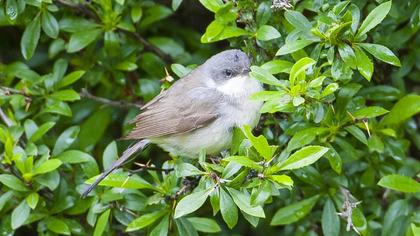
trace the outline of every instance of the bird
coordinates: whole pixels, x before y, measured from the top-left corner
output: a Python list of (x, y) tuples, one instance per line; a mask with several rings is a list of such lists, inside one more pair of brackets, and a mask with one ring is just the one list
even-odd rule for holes
[(259, 81), (249, 76), (250, 68), (250, 60), (246, 53), (238, 49), (231, 49), (220, 52), (211, 57), (188, 74), (178, 80), (170, 87), (159, 94), (141, 108), (141, 112), (132, 121), (136, 126), (122, 139), (131, 140), (136, 140), (136, 143), (123, 152), (122, 156), (106, 170), (82, 193), (82, 197), (86, 197), (101, 181), (113, 171), (123, 165), (131, 155), (143, 149), (151, 143), (155, 144), (172, 155), (196, 158), (203, 149), (208, 155), (217, 155), (222, 151), (228, 149), (232, 141), (234, 128), (241, 128), (246, 125), (254, 129), (260, 118), (260, 110), (262, 102), (250, 99), (250, 95), (262, 91), (263, 87)]

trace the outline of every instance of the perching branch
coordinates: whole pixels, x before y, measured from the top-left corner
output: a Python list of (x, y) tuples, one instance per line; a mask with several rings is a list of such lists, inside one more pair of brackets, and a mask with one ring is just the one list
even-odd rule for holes
[(90, 99), (103, 104), (115, 107), (124, 108), (141, 108), (142, 106), (143, 105), (124, 101), (116, 101), (101, 97), (94, 96), (85, 89), (82, 89), (81, 93), (80, 91), (80, 96), (83, 98)]
[[(172, 57), (168, 54), (164, 52), (160, 49), (149, 42), (142, 36), (136, 32), (133, 32), (122, 29), (117, 29), (118, 31), (123, 32), (127, 34), (138, 41), (144, 45), (145, 50), (153, 52), (159, 56), (161, 58), (167, 63), (171, 63), (172, 61)], [(101, 22), (100, 18), (96, 15), (96, 13), (87, 7), (83, 4), (76, 4), (66, 0), (55, 0), (57, 3), (74, 11), (79, 12), (84, 15), (94, 20), (98, 23), (102, 23)]]

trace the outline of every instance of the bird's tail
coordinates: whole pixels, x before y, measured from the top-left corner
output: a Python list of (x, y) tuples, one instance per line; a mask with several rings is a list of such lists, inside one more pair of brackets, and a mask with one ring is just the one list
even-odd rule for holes
[(82, 194), (82, 198), (85, 198), (97, 185), (113, 171), (123, 165), (128, 159), (131, 156), (139, 150), (140, 150), (144, 149), (150, 142), (147, 139), (139, 141), (124, 151), (121, 157), (116, 161), (105, 171), (96, 179), (94, 183), (89, 186)]

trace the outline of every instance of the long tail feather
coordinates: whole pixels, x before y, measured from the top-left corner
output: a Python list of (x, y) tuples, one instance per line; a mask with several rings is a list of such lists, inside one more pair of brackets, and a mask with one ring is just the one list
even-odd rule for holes
[(105, 171), (96, 179), (94, 183), (89, 186), (82, 194), (82, 198), (85, 198), (97, 185), (113, 171), (118, 168), (126, 162), (130, 156), (131, 156), (135, 153), (140, 150), (140, 151), (144, 149), (150, 142), (148, 142), (150, 141), (145, 139), (138, 142), (133, 145), (123, 152), (122, 156), (116, 161)]

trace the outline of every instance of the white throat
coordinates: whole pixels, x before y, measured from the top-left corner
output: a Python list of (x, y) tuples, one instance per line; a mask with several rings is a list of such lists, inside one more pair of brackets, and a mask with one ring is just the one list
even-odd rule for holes
[(254, 79), (249, 77), (248, 75), (239, 75), (237, 76), (232, 78), (228, 80), (221, 84), (216, 84), (215, 87), (217, 90), (230, 97), (237, 98), (241, 98), (248, 99), (249, 96), (254, 93), (262, 90), (262, 87), (260, 83)]

